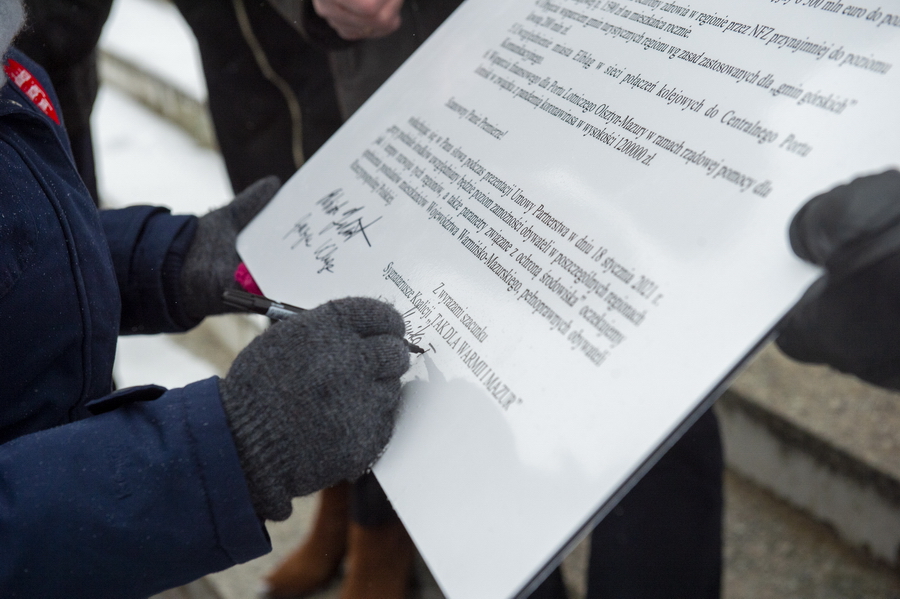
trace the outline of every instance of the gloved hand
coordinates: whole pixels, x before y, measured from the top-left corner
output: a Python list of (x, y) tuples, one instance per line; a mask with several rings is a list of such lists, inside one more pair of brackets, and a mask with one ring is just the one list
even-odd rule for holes
[(237, 235), (261, 209), (265, 207), (280, 187), (278, 177), (267, 177), (256, 182), (236, 196), (232, 202), (201, 217), (195, 234), (184, 260), (180, 276), (181, 298), (186, 314), (197, 321), (207, 316), (232, 311), (220, 301), (225, 289), (240, 289), (233, 277), (240, 260), (235, 247)]
[(787, 355), (802, 361), (828, 364), (842, 371), (883, 387), (900, 389), (900, 173), (892, 171), (860, 178), (813, 198), (795, 215), (790, 228), (791, 245), (799, 257), (827, 268), (827, 274), (814, 284), (788, 316), (777, 339), (777, 344)]
[(291, 499), (362, 475), (381, 454), (392, 433), (400, 396), (400, 376), (408, 369), (409, 359), (402, 317), (388, 304), (368, 298), (349, 298), (332, 302), (273, 324), (237, 356), (226, 377), (219, 382), (220, 393), (257, 514), (265, 519), (284, 520), (291, 514)]

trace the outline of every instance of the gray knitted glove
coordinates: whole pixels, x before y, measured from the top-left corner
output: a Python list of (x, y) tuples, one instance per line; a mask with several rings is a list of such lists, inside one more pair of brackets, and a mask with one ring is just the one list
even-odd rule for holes
[(801, 361), (823, 363), (872, 383), (889, 388), (900, 389), (900, 172), (888, 171), (878, 175), (863, 177), (811, 199), (795, 216), (790, 227), (790, 238), (793, 249), (801, 258), (826, 267), (826, 275), (814, 284), (785, 320), (776, 342), (786, 354)]
[(363, 474), (382, 452), (392, 433), (400, 395), (400, 376), (409, 368), (409, 358), (402, 318), (391, 305), (368, 298), (350, 298), (331, 302), (276, 323), (238, 354), (226, 378), (219, 381), (220, 393), (257, 514), (269, 520), (284, 520), (291, 514), (291, 498), (301, 496)]
[(232, 202), (201, 217), (194, 237), (185, 258), (180, 277), (182, 304), (187, 315), (197, 321), (207, 316), (232, 311), (220, 301), (225, 289), (240, 289), (234, 278), (234, 273), (240, 262), (235, 246), (237, 235), (261, 209), (265, 207), (280, 187), (278, 177), (267, 177), (256, 182), (236, 196)]

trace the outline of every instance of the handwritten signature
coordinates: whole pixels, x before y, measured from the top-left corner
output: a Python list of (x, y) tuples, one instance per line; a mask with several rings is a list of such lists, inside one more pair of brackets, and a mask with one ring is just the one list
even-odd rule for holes
[(340, 220), (334, 221), (324, 227), (320, 233), (324, 234), (333, 228), (339, 236), (343, 238), (345, 242), (358, 235), (362, 235), (369, 247), (372, 247), (368, 236), (365, 231), (382, 218), (379, 217), (365, 225), (362, 218), (353, 216), (364, 208), (355, 208), (345, 212)]
[(333, 243), (330, 240), (325, 242), (317, 248), (314, 253), (314, 256), (316, 260), (322, 263), (318, 271), (317, 269), (317, 274), (321, 274), (323, 272), (333, 272), (334, 260), (334, 254), (338, 251), (338, 246)]
[[(335, 256), (339, 248), (338, 243), (342, 241), (345, 243), (356, 237), (361, 237), (369, 248), (373, 245), (367, 231), (382, 218), (381, 216), (366, 222), (362, 213), (366, 206), (351, 206), (348, 200), (343, 199), (343, 190), (338, 188), (316, 202), (316, 206), (320, 208), (323, 215), (333, 218), (316, 233), (310, 222), (314, 214), (308, 213), (295, 222), (283, 237), (284, 240), (292, 237), (291, 246), (292, 250), (300, 246), (311, 248), (318, 243), (313, 252), (314, 258), (322, 264), (317, 273), (334, 272)], [(326, 237), (319, 243), (318, 237)]]
[(295, 223), (291, 229), (284, 235), (282, 239), (286, 239), (294, 233), (297, 237), (291, 245), (292, 250), (302, 244), (306, 247), (310, 247), (313, 239), (314, 235), (308, 222), (307, 221), (312, 215), (308, 213)]

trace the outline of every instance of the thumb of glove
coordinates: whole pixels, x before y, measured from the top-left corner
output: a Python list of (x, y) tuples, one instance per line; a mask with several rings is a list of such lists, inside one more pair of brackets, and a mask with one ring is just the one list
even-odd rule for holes
[(790, 242), (795, 253), (804, 260), (826, 267), (832, 276), (840, 276), (859, 270), (880, 260), (900, 249), (900, 172), (891, 170), (875, 175), (858, 178), (848, 184), (839, 186), (810, 200), (796, 213), (789, 230)]
[(196, 321), (210, 315), (223, 313), (229, 310), (220, 300), (225, 289), (237, 289), (238, 285), (234, 280), (234, 273), (241, 260), (235, 248), (237, 235), (268, 203), (280, 187), (278, 177), (267, 177), (256, 182), (243, 191), (230, 203), (201, 217), (195, 234), (184, 260), (180, 278), (182, 304), (187, 315)]
[(280, 180), (273, 175), (256, 181), (239, 194), (231, 203), (224, 207), (229, 213), (234, 231), (238, 233), (267, 205), (281, 186)]

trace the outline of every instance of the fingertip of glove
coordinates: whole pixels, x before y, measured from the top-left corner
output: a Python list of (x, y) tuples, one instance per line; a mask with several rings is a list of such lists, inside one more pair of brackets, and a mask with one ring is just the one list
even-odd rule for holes
[(370, 339), (375, 345), (370, 349), (377, 357), (376, 366), (376, 378), (383, 379), (399, 379), (409, 368), (411, 363), (407, 344), (403, 339), (392, 335), (386, 335)]
[(815, 264), (824, 265), (839, 243), (836, 230), (840, 231), (840, 223), (844, 220), (847, 209), (847, 198), (850, 184), (843, 184), (813, 197), (802, 206), (793, 217), (789, 229), (789, 238), (791, 246), (796, 255), (802, 259)]
[(281, 186), (281, 182), (280, 178), (274, 175), (271, 175), (261, 178), (247, 186), (239, 195), (249, 194), (253, 195), (262, 194), (274, 194)]

